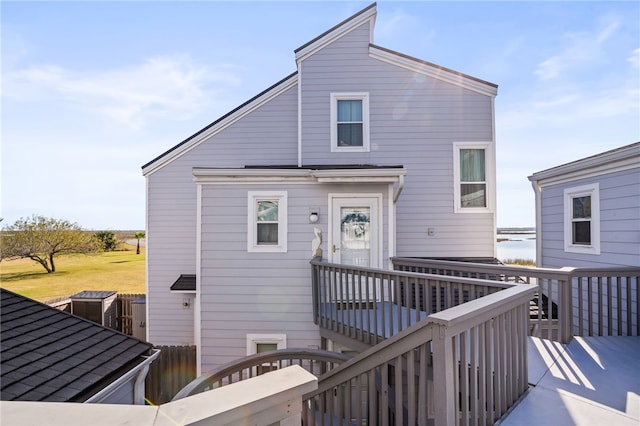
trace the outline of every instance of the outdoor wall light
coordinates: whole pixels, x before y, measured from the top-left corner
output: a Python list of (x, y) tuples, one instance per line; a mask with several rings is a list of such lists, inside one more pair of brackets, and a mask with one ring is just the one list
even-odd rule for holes
[(312, 223), (317, 223), (319, 219), (319, 212), (315, 210), (314, 210), (310, 212), (309, 218), (309, 222)]

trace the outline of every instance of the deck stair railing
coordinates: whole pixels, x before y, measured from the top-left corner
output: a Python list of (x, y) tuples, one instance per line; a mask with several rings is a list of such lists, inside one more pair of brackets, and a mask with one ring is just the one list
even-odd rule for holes
[(180, 390), (171, 400), (175, 401), (193, 395), (254, 377), (270, 371), (294, 365), (298, 365), (313, 374), (318, 376), (331, 370), (348, 360), (350, 356), (340, 353), (314, 349), (294, 349), (289, 348), (255, 354), (233, 361), (199, 377)]
[(640, 280), (640, 268), (634, 267), (610, 268), (535, 268), (413, 258), (392, 258), (394, 270), (457, 277), (465, 277), (516, 283), (536, 283), (540, 289), (531, 302), (532, 335), (547, 338), (565, 343), (569, 342), (574, 335), (585, 336), (617, 335), (624, 336), (640, 336), (640, 300), (638, 292), (638, 284)]
[[(433, 313), (415, 322), (320, 377), (318, 389), (305, 396), (307, 412), (303, 412), (303, 424), (308, 425), (344, 424), (363, 425), (415, 425), (494, 424), (528, 388), (527, 366), (528, 304), (537, 287), (531, 284), (518, 286), (512, 284), (503, 290)], [(322, 319), (324, 325), (340, 321)]]

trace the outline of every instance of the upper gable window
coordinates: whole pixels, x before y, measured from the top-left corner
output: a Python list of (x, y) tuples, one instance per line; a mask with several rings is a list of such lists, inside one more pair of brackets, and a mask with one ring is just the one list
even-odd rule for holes
[(248, 252), (287, 252), (287, 193), (280, 191), (273, 192), (251, 191), (248, 195)]
[(331, 93), (331, 152), (346, 151), (369, 152), (369, 97), (368, 93)]
[(600, 225), (599, 190), (599, 183), (594, 184), (565, 189), (564, 194), (565, 218), (564, 225), (564, 233), (565, 251), (577, 253), (600, 254), (600, 233), (599, 229)]
[(490, 211), (491, 186), (489, 180), (492, 176), (493, 170), (490, 153), (489, 154), (490, 145), (486, 143), (454, 143), (454, 186), (455, 206), (454, 210), (457, 212), (483, 212)]

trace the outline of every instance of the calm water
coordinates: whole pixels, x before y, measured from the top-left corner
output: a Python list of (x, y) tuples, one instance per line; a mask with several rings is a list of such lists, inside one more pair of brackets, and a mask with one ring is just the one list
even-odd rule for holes
[(535, 261), (536, 255), (536, 243), (535, 234), (498, 234), (498, 239), (508, 238), (508, 241), (502, 241), (497, 243), (497, 249), (498, 259), (503, 261), (507, 259), (529, 259)]

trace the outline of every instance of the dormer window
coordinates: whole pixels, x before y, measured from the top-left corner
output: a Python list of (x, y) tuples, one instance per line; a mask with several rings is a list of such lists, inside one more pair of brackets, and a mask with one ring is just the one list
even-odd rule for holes
[(368, 93), (331, 93), (331, 152), (347, 151), (364, 152), (369, 152), (369, 98)]

